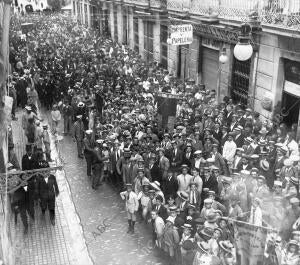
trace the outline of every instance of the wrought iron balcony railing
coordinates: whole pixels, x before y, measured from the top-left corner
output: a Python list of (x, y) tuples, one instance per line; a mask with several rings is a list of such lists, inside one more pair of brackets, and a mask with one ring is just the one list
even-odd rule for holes
[(235, 21), (246, 21), (251, 13), (255, 12), (257, 15), (260, 22), (264, 25), (287, 28), (295, 30), (300, 30), (300, 1), (284, 0), (207, 0), (167, 0), (167, 8), (169, 11), (184, 12), (188, 12), (193, 15), (208, 16), (216, 16), (221, 19)]
[[(135, 5), (140, 6), (149, 6), (149, 1), (151, 0), (123, 0), (124, 3)], [(155, 1), (153, 2), (157, 2), (159, 1)]]

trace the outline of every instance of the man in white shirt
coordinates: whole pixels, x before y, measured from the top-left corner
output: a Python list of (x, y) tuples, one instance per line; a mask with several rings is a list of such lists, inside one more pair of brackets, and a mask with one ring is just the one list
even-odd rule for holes
[(177, 176), (178, 186), (179, 186), (178, 191), (183, 191), (188, 192), (189, 190), (189, 186), (193, 178), (193, 176), (189, 175), (188, 172), (188, 166), (186, 165), (182, 165), (182, 174), (181, 174)]
[(229, 162), (233, 162), (237, 147), (235, 142), (233, 140), (233, 135), (235, 135), (231, 132), (230, 132), (227, 140), (224, 145), (223, 150), (223, 154), (222, 154), (225, 159)]
[(262, 215), (261, 204), (261, 200), (258, 198), (254, 198), (251, 209), (250, 214), (250, 216), (249, 223), (258, 226), (262, 226)]

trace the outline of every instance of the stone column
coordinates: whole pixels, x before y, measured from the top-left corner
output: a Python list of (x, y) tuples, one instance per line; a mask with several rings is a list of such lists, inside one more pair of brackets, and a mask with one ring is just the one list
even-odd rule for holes
[(122, 44), (123, 40), (123, 12), (127, 11), (120, 5), (118, 5), (117, 12), (117, 18), (118, 24), (117, 28), (118, 32), (118, 40), (119, 44)]
[(111, 5), (108, 5), (109, 11), (109, 25), (111, 34), (111, 38), (114, 40), (115, 40), (114, 37), (114, 8), (113, 4), (109, 4)]
[(128, 44), (131, 49), (134, 49), (134, 33), (133, 26), (134, 28), (133, 17), (134, 17), (133, 14), (133, 10), (130, 6), (128, 9)]
[(153, 57), (154, 61), (160, 62), (161, 49), (160, 34), (160, 27), (159, 14), (155, 14), (155, 23), (153, 27), (153, 33), (154, 37), (153, 44)]
[(139, 34), (139, 53), (141, 54), (143, 59), (144, 59), (144, 23), (142, 19), (138, 18), (139, 30), (138, 28)]

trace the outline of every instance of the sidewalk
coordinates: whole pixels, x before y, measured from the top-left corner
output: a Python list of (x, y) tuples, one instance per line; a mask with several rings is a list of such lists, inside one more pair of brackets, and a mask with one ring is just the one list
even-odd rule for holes
[[(56, 223), (54, 227), (50, 223), (48, 212), (47, 211), (45, 220), (41, 220), (41, 214), (40, 207), (36, 204), (35, 211), (35, 221), (29, 220), (29, 231), (27, 235), (23, 235), (23, 225), (19, 216), (17, 225), (14, 224), (13, 217), (10, 223), (14, 240), (14, 245), (16, 257), (15, 265), (92, 265), (83, 235), (82, 228), (71, 197), (69, 186), (66, 180), (64, 170), (56, 172), (56, 176), (60, 193), (56, 201)], [(15, 150), (20, 163), (25, 147), (25, 139), (21, 125), (21, 113), (17, 113), (18, 121), (13, 121), (12, 126), (15, 145)], [(54, 161), (57, 157), (57, 153), (54, 146), (54, 139), (52, 139), (51, 148), (52, 149), (51, 156)]]

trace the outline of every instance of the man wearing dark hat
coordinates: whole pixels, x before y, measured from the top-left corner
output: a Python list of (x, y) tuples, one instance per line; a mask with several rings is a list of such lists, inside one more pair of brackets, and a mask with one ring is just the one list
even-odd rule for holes
[(151, 154), (151, 156), (149, 160), (148, 168), (150, 175), (150, 179), (152, 182), (157, 181), (160, 183), (162, 183), (162, 175), (160, 174), (159, 165), (159, 161), (156, 160), (156, 156), (155, 154)]
[(84, 155), (86, 160), (87, 166), (87, 176), (90, 177), (91, 177), (92, 161), (94, 154), (95, 142), (92, 135), (94, 131), (90, 130), (86, 130), (85, 132), (85, 136), (83, 140), (84, 150)]
[(11, 207), (14, 213), (15, 221), (15, 225), (17, 225), (17, 220), (19, 212), (22, 222), (24, 226), (24, 234), (27, 234), (28, 232), (28, 223), (26, 211), (26, 193), (23, 186), (21, 186), (12, 194), (11, 205)]
[(116, 185), (121, 182), (121, 177), (118, 172), (117, 169), (117, 163), (119, 159), (123, 156), (123, 151), (119, 149), (120, 145), (120, 144), (118, 140), (115, 140), (113, 144), (113, 150), (110, 154), (110, 175), (112, 183), (112, 184)]
[[(47, 209), (49, 210), (50, 221), (53, 226), (55, 225), (55, 198), (59, 195), (59, 191), (55, 175), (51, 174), (50, 174), (45, 177), (43, 176), (39, 176), (38, 181), (38, 185), (39, 189), (38, 189), (40, 201), (40, 204), (42, 212), (43, 218)], [(50, 165), (46, 162), (40, 164), (42, 168), (47, 167)]]
[(63, 113), (64, 125), (64, 135), (67, 135), (71, 133), (72, 121), (74, 115), (74, 111), (72, 106), (71, 105), (69, 101), (66, 101), (64, 105), (63, 103), (62, 115)]
[(83, 148), (84, 130), (84, 125), (82, 121), (82, 115), (77, 115), (76, 117), (77, 119), (75, 123), (74, 122), (73, 133), (73, 137), (75, 142), (76, 140), (78, 156), (79, 158), (83, 158)]
[(176, 194), (178, 190), (178, 182), (171, 169), (168, 169), (167, 171), (167, 175), (165, 181), (163, 181), (163, 183), (162, 188), (164, 193), (166, 197), (171, 196), (176, 197)]
[(178, 148), (178, 146), (177, 142), (173, 140), (172, 143), (173, 148), (170, 155), (170, 166), (173, 171), (174, 172), (178, 172), (182, 163), (183, 159), (182, 151)]
[(133, 163), (130, 159), (131, 155), (131, 151), (128, 149), (124, 149), (123, 155), (117, 162), (116, 166), (118, 174), (122, 177), (123, 185), (125, 185), (125, 183), (133, 183), (133, 173), (132, 175), (133, 167)]

